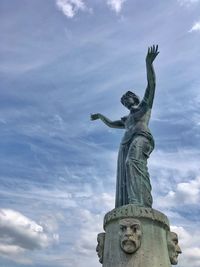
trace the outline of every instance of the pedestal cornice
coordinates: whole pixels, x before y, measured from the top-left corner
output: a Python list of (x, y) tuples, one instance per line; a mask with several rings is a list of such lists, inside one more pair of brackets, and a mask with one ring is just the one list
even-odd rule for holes
[(137, 206), (132, 204), (128, 204), (112, 210), (105, 215), (104, 220), (104, 229), (111, 221), (125, 218), (129, 217), (138, 218), (138, 219), (143, 218), (147, 219), (152, 220), (160, 224), (167, 230), (170, 230), (168, 218), (162, 213), (154, 209), (150, 208)]

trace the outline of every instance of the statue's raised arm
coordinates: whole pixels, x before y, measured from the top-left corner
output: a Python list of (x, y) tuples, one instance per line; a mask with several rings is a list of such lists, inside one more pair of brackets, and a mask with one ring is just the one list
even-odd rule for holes
[(147, 78), (147, 82), (148, 82), (144, 97), (144, 99), (143, 99), (148, 105), (151, 110), (152, 107), (154, 98), (156, 83), (156, 78), (153, 66), (153, 62), (159, 53), (158, 49), (158, 45), (153, 45), (152, 47), (148, 48), (148, 50), (146, 58), (146, 64)]

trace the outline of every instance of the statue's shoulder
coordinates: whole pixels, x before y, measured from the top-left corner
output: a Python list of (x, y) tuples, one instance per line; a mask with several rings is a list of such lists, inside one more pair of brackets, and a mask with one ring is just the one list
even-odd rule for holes
[(123, 116), (125, 117), (121, 117), (121, 121), (125, 123), (128, 117), (129, 116)]
[(150, 107), (147, 99), (144, 98), (140, 103), (138, 107), (138, 110), (143, 110), (148, 111), (146, 110), (150, 109)]

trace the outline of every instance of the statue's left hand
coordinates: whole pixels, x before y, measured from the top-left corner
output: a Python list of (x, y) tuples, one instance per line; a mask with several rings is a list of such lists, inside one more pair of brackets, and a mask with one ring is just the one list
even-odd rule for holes
[(90, 117), (91, 120), (96, 120), (100, 118), (100, 114), (98, 113), (94, 114), (91, 114)]
[(146, 62), (152, 64), (155, 59), (159, 53), (158, 49), (158, 45), (154, 46), (156, 45), (154, 45), (150, 47), (149, 46), (146, 58)]

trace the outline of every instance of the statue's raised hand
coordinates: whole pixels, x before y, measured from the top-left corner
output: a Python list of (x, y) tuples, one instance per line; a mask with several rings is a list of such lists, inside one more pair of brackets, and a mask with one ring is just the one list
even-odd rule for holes
[(150, 47), (149, 46), (146, 58), (146, 62), (152, 64), (155, 59), (159, 53), (158, 49), (158, 45), (154, 46), (156, 45), (154, 45)]
[(100, 119), (100, 114), (98, 113), (94, 114), (91, 114), (90, 117), (91, 120), (95, 120)]

